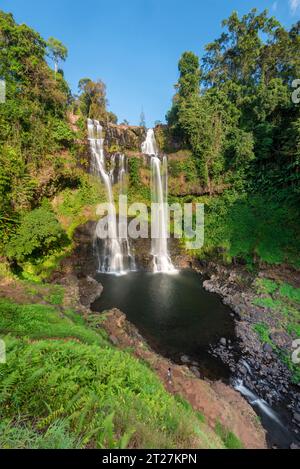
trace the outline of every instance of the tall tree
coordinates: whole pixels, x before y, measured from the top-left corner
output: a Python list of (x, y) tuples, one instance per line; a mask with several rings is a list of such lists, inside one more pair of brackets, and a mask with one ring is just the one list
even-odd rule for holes
[(110, 123), (116, 124), (118, 120), (117, 116), (112, 112), (107, 110), (108, 101), (106, 97), (106, 86), (102, 80), (93, 81), (89, 78), (83, 78), (78, 82), (79, 96), (79, 105), (82, 115), (89, 118), (96, 119), (102, 122), (103, 124)]
[(106, 121), (106, 107), (107, 103), (106, 94), (106, 85), (100, 79), (95, 82), (88, 78), (84, 78), (79, 81), (78, 87), (81, 92), (80, 96), (81, 110), (84, 116), (87, 117), (97, 119), (101, 121)]
[(53, 37), (50, 37), (47, 42), (48, 56), (54, 61), (55, 73), (56, 75), (58, 71), (59, 61), (65, 61), (68, 55), (68, 51), (61, 41)]
[(185, 141), (186, 134), (181, 127), (180, 122), (180, 108), (185, 107), (188, 100), (192, 99), (200, 95), (200, 82), (201, 74), (198, 57), (192, 52), (188, 51), (183, 53), (179, 61), (178, 67), (179, 77), (177, 84), (175, 85), (176, 93), (173, 99), (171, 110), (167, 114), (166, 119), (173, 134)]
[(237, 12), (233, 12), (231, 16), (221, 23), (225, 30), (218, 39), (206, 46), (206, 54), (203, 59), (203, 66), (205, 74), (205, 80), (208, 85), (218, 85), (223, 83), (227, 80), (232, 80), (240, 83), (246, 85), (257, 82), (258, 77), (261, 72), (263, 66), (261, 62), (261, 51), (264, 46), (263, 37), (267, 38), (268, 43), (274, 39), (281, 29), (279, 22), (274, 17), (269, 18), (266, 10), (257, 15), (257, 9), (252, 9), (249, 13), (239, 18)]
[(199, 94), (199, 88), (201, 75), (199, 65), (199, 60), (197, 56), (192, 52), (184, 52), (181, 57), (178, 66), (180, 76), (179, 77), (178, 83), (176, 86), (178, 90), (178, 94), (180, 98), (186, 99), (193, 95)]
[[(223, 24), (224, 30), (219, 38), (207, 46), (200, 73), (198, 58), (190, 52), (184, 53), (179, 62), (179, 70), (180, 74), (171, 110), (166, 117), (172, 133), (179, 133), (183, 142), (190, 147), (197, 160), (202, 183), (208, 184), (223, 171), (223, 179), (227, 178), (229, 174), (241, 183), (254, 187), (263, 187), (270, 190), (275, 185), (283, 187), (292, 186), (295, 191), (300, 183), (299, 153), (298, 149), (300, 108), (291, 102), (292, 81), (300, 75), (300, 21), (288, 31), (273, 17), (269, 17), (266, 11), (259, 13), (254, 9), (240, 18), (235, 11)], [(197, 86), (200, 78), (202, 87)]]

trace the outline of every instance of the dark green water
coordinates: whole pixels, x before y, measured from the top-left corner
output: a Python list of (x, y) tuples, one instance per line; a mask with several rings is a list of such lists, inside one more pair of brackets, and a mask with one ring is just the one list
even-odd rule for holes
[(119, 308), (136, 327), (154, 349), (165, 356), (179, 363), (181, 355), (187, 355), (199, 363), (198, 369), (207, 377), (214, 379), (222, 378), (226, 380), (229, 376), (228, 371), (222, 363), (210, 356), (208, 352), (209, 346), (218, 342), (221, 337), (234, 341), (234, 325), (229, 308), (222, 304), (219, 297), (204, 290), (201, 277), (196, 273), (188, 271), (183, 271), (176, 275), (154, 274), (143, 272), (130, 273), (120, 277), (102, 274), (95, 276), (104, 286), (103, 295), (93, 304), (92, 309), (96, 311), (101, 311), (115, 307)]

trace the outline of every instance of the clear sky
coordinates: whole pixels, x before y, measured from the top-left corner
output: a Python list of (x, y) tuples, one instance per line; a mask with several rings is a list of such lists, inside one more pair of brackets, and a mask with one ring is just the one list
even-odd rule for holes
[(64, 66), (65, 76), (73, 91), (77, 92), (77, 84), (80, 78), (87, 77), (94, 79), (100, 78), (106, 83), (110, 110), (116, 113), (121, 121), (126, 118), (132, 124), (138, 124), (142, 106), (146, 116), (147, 125), (152, 126), (155, 120), (164, 120), (165, 115), (170, 106), (175, 84), (177, 80), (177, 65), (180, 55), (186, 50), (190, 50), (199, 55), (203, 54), (204, 46), (219, 36), (221, 29), (221, 21), (235, 9), (242, 15), (255, 6), (259, 10), (266, 8), (280, 20), (287, 27), (300, 19), (300, 0), (126, 0), (0, 0), (0, 9), (13, 13), (17, 22), (27, 24), (37, 30), (45, 38), (53, 36), (59, 39), (68, 47), (69, 56)]

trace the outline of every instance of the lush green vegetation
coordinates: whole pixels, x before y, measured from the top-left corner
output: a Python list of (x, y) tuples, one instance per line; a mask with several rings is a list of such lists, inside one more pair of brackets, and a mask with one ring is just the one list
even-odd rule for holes
[(169, 163), (169, 173), (171, 177), (177, 178), (182, 173), (184, 173), (185, 179), (188, 182), (194, 182), (198, 181), (197, 174), (196, 162), (194, 158), (193, 157), (189, 157), (184, 159), (182, 158), (174, 160), (170, 160)]
[[(253, 304), (266, 309), (271, 312), (271, 317), (277, 316), (277, 331), (283, 331), (289, 335), (292, 340), (300, 337), (299, 311), (300, 305), (300, 288), (296, 288), (287, 283), (279, 282), (265, 278), (258, 278), (255, 284), (257, 292), (259, 296), (253, 300)], [(254, 329), (259, 336), (262, 342), (270, 344), (280, 357), (284, 363), (286, 363), (293, 373), (293, 379), (295, 383), (300, 383), (300, 376), (299, 367), (291, 362), (291, 350), (284, 350), (279, 348), (272, 340), (271, 335), (272, 331), (268, 323), (268, 315), (266, 315), (265, 322), (258, 323), (254, 325)]]
[(215, 429), (216, 432), (220, 437), (224, 443), (225, 447), (229, 449), (243, 449), (243, 446), (241, 442), (236, 436), (233, 432), (229, 431), (218, 421), (216, 424)]
[(287, 32), (275, 18), (269, 18), (266, 12), (259, 14), (254, 10), (240, 19), (235, 11), (223, 24), (224, 30), (221, 37), (206, 47), (206, 53), (199, 67), (199, 58), (190, 52), (185, 52), (179, 62), (179, 78), (173, 107), (168, 115), (169, 124), (173, 132), (181, 134), (198, 159), (199, 174), (204, 184), (209, 185), (221, 176), (229, 180), (233, 179), (238, 186), (247, 184), (254, 188), (265, 189), (275, 183), (278, 188), (288, 186), (297, 193), (299, 186), (299, 158), (297, 142), (299, 138), (299, 107), (292, 102), (292, 81), (300, 75), (299, 42), (299, 22)]
[(6, 101), (0, 107), (0, 162), (1, 166), (0, 185), (0, 213), (1, 249), (16, 229), (23, 214), (39, 204), (44, 196), (59, 190), (62, 185), (76, 185), (78, 181), (78, 173), (76, 166), (74, 135), (67, 124), (65, 116), (70, 95), (70, 91), (61, 73), (54, 73), (47, 64), (45, 59), (47, 52), (47, 44), (35, 31), (23, 24), (18, 26), (11, 15), (0, 12), (1, 43), (6, 47), (0, 47), (0, 77), (6, 80)]
[[(107, 111), (106, 88), (102, 81), (94, 82), (89, 79), (81, 79), (79, 85), (79, 97), (73, 98), (59, 64), (66, 60), (68, 53), (66, 48), (59, 40), (52, 37), (46, 41), (36, 32), (24, 24), (18, 25), (12, 15), (0, 11), (0, 78), (6, 80), (6, 100), (0, 107), (0, 255), (8, 258), (14, 267), (34, 278), (46, 278), (62, 256), (70, 250), (73, 232), (77, 225), (94, 216), (92, 207), (104, 196), (98, 183), (86, 175), (88, 156), (80, 141), (85, 135), (86, 117), (97, 118), (103, 121), (116, 121), (116, 117)], [(54, 70), (47, 64), (47, 58), (54, 62)]]
[(222, 196), (204, 199), (206, 212), (205, 225), (205, 245), (201, 253), (217, 255), (225, 261), (239, 260), (246, 261), (249, 267), (259, 260), (271, 264), (280, 264), (285, 262), (300, 267), (299, 249), (300, 243), (299, 218), (299, 208), (294, 198), (282, 193), (272, 195), (255, 193), (251, 194), (227, 191)]
[[(129, 188), (128, 193), (129, 203), (136, 203), (134, 202), (143, 203), (149, 205), (151, 201), (150, 178), (150, 170), (144, 166), (142, 159), (134, 156), (129, 159)], [(146, 174), (146, 178), (143, 178), (143, 171), (145, 176)]]
[[(76, 227), (95, 217), (95, 207), (104, 197), (103, 189), (92, 176), (87, 175), (88, 159), (83, 142), (87, 118), (98, 119), (102, 124), (117, 123), (117, 117), (107, 109), (106, 86), (101, 80), (80, 79), (77, 97), (72, 96), (60, 65), (67, 59), (68, 51), (60, 41), (52, 37), (46, 41), (36, 32), (24, 24), (18, 25), (12, 15), (0, 12), (0, 78), (6, 81), (7, 99), (0, 107), (0, 276), (18, 275), (18, 282), (32, 301), (0, 299), (0, 334), (7, 347), (7, 364), (0, 367), (0, 441), (3, 448), (112, 448), (141, 447), (145, 448), (212, 447), (241, 448), (242, 444), (235, 435), (218, 422), (212, 432), (202, 416), (181, 398), (167, 393), (150, 367), (134, 358), (130, 352), (115, 349), (107, 339), (98, 316), (91, 316), (86, 320), (75, 312), (64, 307), (64, 289), (59, 286), (42, 284), (73, 247), (73, 235)], [(179, 62), (179, 78), (172, 108), (168, 114), (168, 127), (159, 125), (155, 132), (160, 147), (170, 153), (170, 191), (174, 200), (204, 202), (206, 206), (205, 246), (197, 255), (229, 262), (244, 262), (251, 270), (259, 263), (300, 265), (299, 177), (300, 147), (300, 107), (291, 102), (292, 80), (300, 77), (300, 22), (287, 32), (274, 18), (253, 11), (240, 19), (235, 13), (223, 23), (226, 30), (219, 39), (207, 46), (207, 53), (201, 62), (192, 52), (185, 52)], [(258, 298), (253, 303), (280, 316), (281, 328), (293, 338), (300, 336), (299, 321), (300, 291), (288, 284), (261, 278), (257, 283)], [(129, 159), (129, 202), (151, 202), (149, 170), (137, 156)], [(270, 343), (294, 373), (294, 380), (300, 382), (299, 371), (273, 342), (268, 323), (261, 322), (254, 327), (262, 342)], [(113, 144), (109, 151), (118, 151), (119, 145)], [(48, 63), (49, 58), (54, 64), (54, 71)]]
[(21, 262), (28, 260), (32, 260), (34, 261), (50, 253), (54, 249), (61, 247), (68, 241), (65, 233), (55, 216), (54, 212), (47, 207), (43, 206), (24, 214), (15, 233), (11, 238), (6, 247), (6, 250), (8, 258)]
[[(269, 17), (266, 11), (259, 14), (255, 9), (240, 19), (235, 11), (223, 24), (224, 30), (220, 38), (206, 46), (206, 53), (201, 61), (191, 52), (185, 52), (179, 62), (179, 77), (172, 107), (167, 116), (169, 126), (164, 132), (158, 128), (159, 138), (167, 150), (171, 136), (192, 151), (194, 161), (202, 192), (212, 196), (206, 199), (206, 240), (204, 249), (200, 254), (222, 253), (225, 259), (241, 258), (251, 264), (259, 260), (272, 264), (277, 264), (285, 262), (299, 266), (300, 230), (299, 201), (300, 185), (299, 170), (300, 106), (292, 102), (292, 82), (300, 76), (300, 21), (287, 31), (275, 18)], [(179, 174), (180, 166), (172, 162), (171, 171)], [(189, 168), (181, 168), (181, 173), (191, 176)], [(226, 192), (220, 197), (213, 196), (221, 189)]]
[(203, 420), (185, 401), (173, 397), (166, 392), (156, 376), (147, 365), (138, 361), (128, 352), (120, 351), (111, 347), (99, 325), (100, 319), (91, 318), (91, 326), (80, 316), (72, 311), (57, 309), (56, 305), (16, 304), (8, 300), (0, 300), (0, 333), (6, 344), (7, 352), (7, 364), (0, 368), (0, 387), (1, 417), (0, 436), (2, 448), (79, 448), (83, 447), (112, 448), (136, 447), (151, 448), (204, 447), (223, 447), (222, 441), (207, 426)]

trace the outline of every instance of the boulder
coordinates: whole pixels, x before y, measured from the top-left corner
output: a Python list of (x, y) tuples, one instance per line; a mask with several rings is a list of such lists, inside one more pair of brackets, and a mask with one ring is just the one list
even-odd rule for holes
[(116, 346), (119, 344), (119, 340), (113, 335), (109, 335), (111, 336), (109, 337), (111, 342)]
[(294, 420), (300, 423), (300, 413), (296, 412), (294, 412), (293, 415)]
[(86, 276), (88, 277), (81, 278), (78, 280), (78, 284), (80, 296), (80, 300), (81, 304), (87, 307), (89, 307), (97, 298), (101, 296), (103, 290), (103, 286), (90, 276)]
[(190, 362), (190, 360), (188, 356), (186, 355), (182, 355), (180, 359), (183, 364), (186, 364)]
[(201, 375), (197, 367), (193, 366), (189, 369), (194, 373), (194, 374), (196, 377), (200, 379), (201, 377)]
[(272, 353), (273, 351), (273, 347), (268, 343), (264, 343), (263, 348), (264, 352), (268, 353)]

